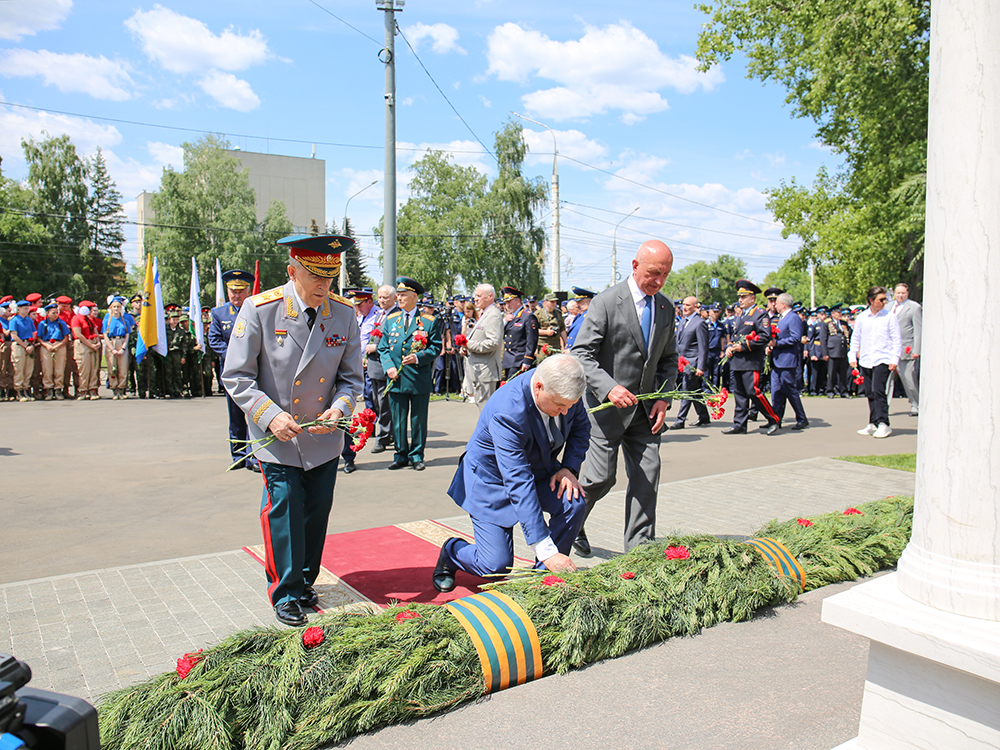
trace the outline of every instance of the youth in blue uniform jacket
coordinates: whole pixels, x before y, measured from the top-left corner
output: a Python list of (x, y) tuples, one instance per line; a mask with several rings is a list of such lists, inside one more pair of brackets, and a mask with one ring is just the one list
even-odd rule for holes
[[(582, 365), (569, 355), (555, 355), (546, 359), (535, 372), (523, 374), (496, 391), (484, 408), (448, 491), (457, 504), (471, 515), (475, 531), (475, 545), (454, 537), (444, 544), (438, 569), (460, 569), (478, 576), (507, 572), (513, 561), (513, 526), (521, 524), (527, 543), (535, 549), (538, 568), (574, 569), (567, 556), (587, 510), (582, 490), (576, 478), (588, 449), (591, 427), (581, 396), (586, 385)], [(552, 385), (554, 374), (563, 374), (575, 385), (559, 395)], [(551, 516), (547, 524), (542, 513)]]

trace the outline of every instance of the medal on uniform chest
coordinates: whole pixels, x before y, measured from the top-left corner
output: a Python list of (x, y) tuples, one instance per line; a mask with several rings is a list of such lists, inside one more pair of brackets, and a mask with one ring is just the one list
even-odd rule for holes
[(279, 346), (283, 346), (284, 340), (287, 335), (287, 330), (283, 329), (276, 329), (275, 332), (277, 342)]
[(342, 346), (347, 340), (347, 336), (335, 335), (329, 336), (331, 337), (326, 337), (325, 342), (327, 347), (333, 347)]

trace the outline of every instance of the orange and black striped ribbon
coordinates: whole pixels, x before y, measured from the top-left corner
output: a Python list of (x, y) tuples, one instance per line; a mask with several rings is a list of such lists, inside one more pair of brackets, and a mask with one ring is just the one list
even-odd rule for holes
[(773, 538), (755, 538), (747, 541), (747, 544), (753, 545), (775, 569), (779, 576), (796, 579), (803, 590), (805, 589), (806, 579), (804, 570), (799, 562), (785, 546)]

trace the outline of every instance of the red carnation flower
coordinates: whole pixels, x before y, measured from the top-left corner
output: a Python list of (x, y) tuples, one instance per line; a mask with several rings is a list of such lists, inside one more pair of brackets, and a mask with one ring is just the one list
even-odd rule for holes
[(798, 524), (805, 527), (813, 526), (815, 524), (811, 520), (804, 518), (800, 518), (796, 520)]
[(370, 336), (373, 338), (380, 339), (384, 335), (379, 325), (376, 325), (371, 332)]
[(565, 580), (559, 577), (552, 575), (548, 575), (550, 576), (545, 576), (542, 580), (543, 585), (550, 586), (565, 583)]
[(844, 511), (844, 515), (864, 515), (864, 513), (859, 510), (855, 508), (849, 508)]
[(177, 674), (180, 679), (186, 678), (192, 669), (202, 658), (201, 654), (203, 650), (199, 649), (198, 651), (186, 654), (177, 660)]
[(759, 335), (755, 330), (746, 335), (746, 341), (751, 342), (755, 342), (759, 339)]
[(683, 373), (686, 368), (690, 363), (684, 356), (679, 356), (678, 363), (678, 372)]
[(414, 343), (419, 345), (426, 346), (428, 341), (426, 333), (422, 330), (419, 330), (413, 333), (413, 339)]
[(302, 638), (303, 643), (306, 648), (313, 648), (319, 645), (323, 642), (325, 635), (324, 630), (320, 627), (314, 627), (316, 626), (307, 628), (303, 633)]
[(906, 347), (905, 347), (904, 351), (906, 354), (910, 354), (912, 350), (912, 347), (908, 346)]
[(403, 611), (396, 614), (396, 621), (400, 621), (422, 617), (419, 613), (408, 609)]
[(771, 330), (772, 336), (777, 337), (779, 334), (779, 330), (778, 326), (772, 324), (771, 326)]
[(667, 560), (678, 559), (688, 559), (690, 556), (690, 552), (687, 547), (680, 545), (682, 546), (669, 546), (665, 551), (665, 555)]
[(630, 580), (635, 578), (635, 573), (633, 572), (626, 572), (620, 575), (623, 579)]
[(462, 334), (458, 334), (454, 336), (453, 342), (455, 346), (462, 347), (467, 345), (468, 341), (467, 337)]

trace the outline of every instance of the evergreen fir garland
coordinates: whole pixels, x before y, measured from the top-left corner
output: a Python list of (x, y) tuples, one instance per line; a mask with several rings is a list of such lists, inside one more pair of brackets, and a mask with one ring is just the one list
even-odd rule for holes
[[(406, 613), (394, 607), (375, 614), (334, 614), (313, 618), (312, 625), (322, 629), (322, 642), (309, 648), (303, 641), (304, 628), (259, 628), (237, 633), (202, 654), (186, 678), (172, 672), (105, 696), (99, 704), (102, 746), (109, 750), (217, 750), (269, 748), (312, 750), (383, 726), (434, 714), (483, 695), (484, 681), (476, 651), (457, 619), (442, 606), (413, 604)], [(676, 636), (697, 634), (703, 627), (749, 619), (762, 608), (794, 600), (800, 592), (799, 582), (780, 577), (751, 545), (704, 535), (674, 536), (639, 548), (590, 569), (556, 578), (527, 573), (491, 586), (500, 588), (526, 611), (538, 631), (545, 672), (562, 672)], [(779, 539), (805, 567), (808, 590), (870, 574), (895, 564), (909, 539), (912, 522), (912, 498), (889, 498), (840, 513), (766, 524), (756, 535)], [(690, 554), (686, 559), (668, 559), (665, 550), (684, 546)]]

